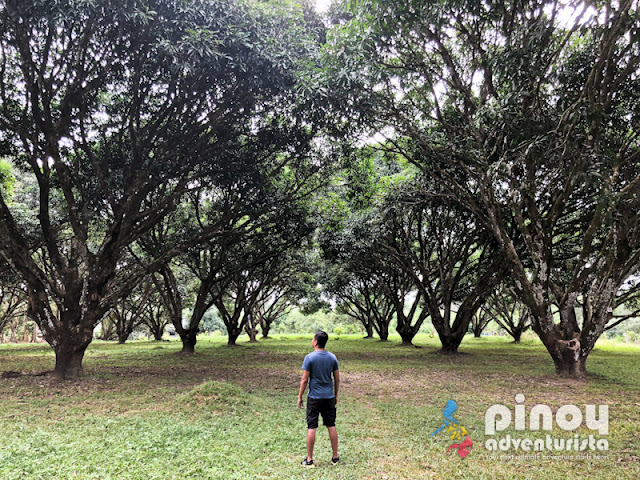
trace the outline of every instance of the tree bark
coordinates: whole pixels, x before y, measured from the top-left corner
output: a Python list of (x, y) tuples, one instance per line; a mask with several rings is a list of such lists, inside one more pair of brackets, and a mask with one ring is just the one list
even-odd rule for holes
[(18, 321), (19, 320), (15, 319), (10, 323), (11, 336), (10, 334), (10, 342), (13, 343), (17, 343), (17, 335)]
[(459, 347), (461, 343), (464, 336), (458, 333), (446, 335), (442, 335), (438, 331), (439, 338), (441, 342), (441, 348), (440, 352), (446, 354), (452, 354), (457, 353)]
[(374, 330), (373, 328), (372, 321), (370, 320), (365, 325), (364, 324), (367, 335), (363, 338), (368, 339), (369, 339), (373, 338), (373, 334)]
[(227, 345), (230, 346), (234, 346), (238, 345), (236, 343), (237, 339), (241, 333), (242, 329), (243, 328), (228, 328), (228, 341)]
[(56, 378), (60, 380), (75, 379), (83, 377), (84, 373), (82, 362), (88, 344), (74, 345), (74, 342), (68, 341), (54, 347), (56, 359), (55, 369), (53, 373)]
[(575, 311), (568, 308), (564, 309), (560, 308), (561, 324), (554, 324), (550, 313), (539, 318), (533, 317), (532, 328), (542, 341), (554, 362), (556, 374), (563, 377), (581, 379), (586, 377), (586, 359), (599, 335), (592, 335), (588, 341), (580, 332), (575, 321)]
[(271, 326), (271, 322), (262, 322), (261, 320), (261, 326), (262, 338), (265, 339), (269, 338), (269, 333)]
[(403, 315), (398, 315), (398, 325), (396, 330), (401, 337), (401, 346), (413, 346), (412, 341), (416, 334), (422, 323), (421, 314), (418, 321), (415, 326), (411, 327), (411, 318), (407, 318)]
[(402, 340), (400, 346), (406, 347), (410, 347), (414, 346), (412, 342), (413, 336), (402, 336), (401, 334), (401, 338)]
[(523, 328), (514, 328), (512, 332), (511, 331), (511, 335), (514, 339), (512, 343), (517, 344), (521, 343), (521, 337), (523, 332)]
[[(432, 301), (429, 305), (432, 323), (439, 337), (441, 344), (441, 353), (449, 354), (456, 353), (468, 329), (473, 316), (469, 314), (468, 304), (463, 304), (455, 315), (455, 319), (452, 323), (451, 318), (453, 314), (450, 308), (445, 307), (445, 313), (441, 314), (437, 305)], [(469, 300), (469, 296), (465, 301)]]
[(132, 332), (126, 331), (120, 331), (122, 332), (118, 332), (118, 344), (125, 344), (129, 337), (131, 333)]
[(181, 353), (190, 355), (195, 353), (195, 348), (197, 341), (197, 333), (199, 332), (199, 328), (189, 328), (185, 329), (183, 328), (177, 329), (179, 335), (183, 344)]
[(155, 341), (162, 341), (163, 332), (164, 328), (160, 329), (161, 328), (153, 328), (155, 329), (150, 329)]
[(586, 377), (586, 356), (581, 355), (580, 350), (580, 341), (576, 339), (565, 343), (560, 343), (554, 351), (550, 353), (554, 362), (556, 374), (563, 377), (578, 379), (582, 379)]
[(389, 324), (387, 323), (381, 322), (378, 326), (378, 334), (380, 338), (381, 339), (379, 340), (384, 342), (388, 341), (389, 331)]
[(249, 343), (258, 343), (257, 337), (258, 331), (259, 330), (248, 325), (247, 325), (245, 329), (245, 330), (249, 336)]

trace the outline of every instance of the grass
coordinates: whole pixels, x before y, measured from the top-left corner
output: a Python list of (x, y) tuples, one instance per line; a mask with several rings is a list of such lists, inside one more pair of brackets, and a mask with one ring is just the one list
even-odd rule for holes
[[(310, 350), (310, 336), (278, 336), (255, 345), (226, 348), (225, 338), (201, 338), (195, 356), (179, 356), (179, 342), (134, 342), (124, 345), (94, 342), (85, 356), (85, 379), (61, 383), (35, 373), (53, 369), (53, 355), (47, 345), (0, 345), (0, 371), (21, 372), (18, 377), (0, 379), (0, 479), (14, 479), (390, 479), (565, 479), (569, 478), (640, 479), (640, 377), (640, 347), (601, 342), (588, 359), (589, 380), (580, 382), (555, 378), (550, 358), (538, 342), (530, 341), (515, 346), (500, 338), (465, 339), (459, 356), (438, 355), (437, 339), (419, 335), (415, 343), (423, 348), (401, 348), (397, 339), (384, 343), (346, 335), (331, 338), (328, 346), (339, 358), (343, 386), (338, 408), (341, 466), (330, 467), (331, 452), (326, 431), (319, 429), (315, 456), (320, 466), (312, 471), (298, 466), (305, 454), (305, 414), (295, 406), (303, 356)], [(488, 407), (499, 402), (513, 411), (517, 392), (525, 395), (527, 409), (541, 402), (555, 410), (562, 405), (609, 404), (610, 431), (608, 452), (564, 452), (568, 459), (506, 459), (484, 449), (484, 415)], [(463, 460), (453, 452), (445, 453), (451, 442), (445, 432), (428, 437), (442, 422), (442, 410), (452, 393), (458, 405), (456, 416), (474, 441), (472, 453)], [(583, 426), (575, 432), (564, 432), (554, 425), (554, 438), (586, 437), (593, 432)], [(497, 436), (539, 437), (538, 432), (516, 432), (511, 428)], [(593, 454), (603, 453), (606, 458), (593, 458)], [(590, 459), (577, 457), (589, 453)]]

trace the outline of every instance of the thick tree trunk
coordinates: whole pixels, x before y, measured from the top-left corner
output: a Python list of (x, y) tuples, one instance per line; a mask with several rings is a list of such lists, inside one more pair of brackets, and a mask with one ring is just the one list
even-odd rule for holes
[(443, 316), (432, 306), (432, 311), (431, 315), (432, 323), (439, 337), (441, 344), (441, 348), (440, 352), (447, 354), (457, 353), (459, 347), (468, 329), (473, 317), (469, 315), (461, 308), (457, 314), (452, 326), (451, 316), (452, 314), (450, 310), (446, 311)]
[(411, 325), (413, 314), (409, 316), (400, 316), (399, 314), (397, 319), (398, 323), (396, 330), (401, 337), (402, 341), (400, 346), (413, 346), (412, 342), (419, 329), (427, 315), (423, 311), (419, 315), (415, 325)]
[(89, 343), (76, 345), (69, 339), (60, 341), (54, 348), (56, 359), (55, 369), (53, 373), (55, 377), (61, 380), (72, 379), (76, 379), (82, 377), (84, 373), (82, 364), (84, 355)]
[(157, 341), (162, 341), (163, 331), (165, 329), (156, 328), (155, 329), (151, 329), (151, 332), (154, 337), (154, 340)]
[(245, 331), (249, 337), (249, 343), (258, 343), (257, 337), (258, 333), (258, 328), (260, 324), (259, 318), (255, 315), (249, 313), (246, 318), (246, 323), (244, 327)]
[(199, 332), (199, 328), (188, 328), (187, 329), (181, 328), (178, 332), (180, 336), (183, 345), (181, 353), (186, 354), (194, 354), (197, 341), (197, 333)]
[(521, 342), (521, 338), (523, 331), (524, 330), (520, 328), (516, 328), (512, 331), (511, 335), (513, 339), (514, 339), (512, 343), (518, 344)]
[[(54, 350), (56, 359), (53, 375), (60, 380), (77, 378), (82, 377), (84, 373), (82, 363), (85, 352), (92, 341), (94, 328), (101, 322), (109, 307), (105, 305), (100, 305), (98, 293), (89, 293), (75, 284), (75, 288), (67, 287), (66, 296), (57, 298), (56, 306), (63, 306), (54, 312), (51, 307), (53, 301), (41, 292), (37, 292), (29, 284), (29, 302), (28, 315), (39, 327), (45, 339)], [(84, 303), (85, 298), (89, 301)]]
[(586, 377), (586, 357), (581, 356), (578, 352), (577, 356), (573, 351), (563, 351), (560, 356), (552, 356), (554, 361), (556, 374), (563, 377), (578, 379), (582, 379)]
[(228, 329), (228, 341), (227, 345), (230, 346), (236, 346), (236, 343), (237, 339), (241, 333), (241, 329)]
[(569, 340), (565, 340), (554, 338), (550, 339), (548, 335), (542, 340), (554, 361), (556, 374), (563, 377), (581, 379), (586, 377), (586, 361), (587, 355), (583, 354), (579, 337)]
[(389, 324), (387, 323), (382, 323), (384, 324), (379, 325), (378, 333), (381, 341), (385, 342), (388, 341), (389, 331)]
[(413, 345), (412, 341), (415, 335), (415, 334), (412, 328), (403, 328), (399, 327), (395, 329), (401, 337), (401, 346), (413, 346)]
[(441, 342), (441, 353), (450, 354), (457, 353), (459, 347), (464, 336), (464, 335), (455, 334), (451, 333), (447, 335), (441, 334), (438, 331), (439, 338)]
[(556, 374), (563, 377), (581, 379), (586, 377), (586, 359), (594, 344), (598, 337), (594, 335), (591, 339), (591, 345), (581, 344), (581, 336), (579, 331), (568, 331), (566, 325), (557, 324), (550, 327), (547, 318), (546, 328), (541, 327), (542, 322), (535, 322), (534, 318), (534, 330), (538, 335), (547, 349), (554, 362)]

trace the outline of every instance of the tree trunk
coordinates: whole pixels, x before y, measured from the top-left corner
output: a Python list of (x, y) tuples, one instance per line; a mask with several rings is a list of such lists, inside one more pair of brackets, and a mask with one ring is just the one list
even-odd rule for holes
[(581, 341), (580, 332), (567, 332), (559, 325), (549, 328), (544, 329), (536, 322), (534, 330), (538, 335), (547, 349), (554, 362), (556, 374), (563, 377), (580, 379), (586, 377), (586, 358), (598, 336), (594, 336), (592, 345), (581, 345)]
[(559, 354), (551, 354), (555, 365), (556, 374), (563, 377), (578, 379), (582, 379), (586, 377), (586, 356), (580, 355), (579, 342), (577, 342), (578, 348), (576, 351), (571, 347), (565, 348), (564, 346), (560, 349)]
[(187, 329), (181, 328), (178, 332), (183, 344), (181, 353), (186, 354), (194, 354), (197, 341), (197, 333), (199, 332), (199, 328), (188, 328)]
[(441, 342), (441, 348), (440, 352), (446, 354), (452, 354), (457, 353), (459, 347), (464, 336), (465, 335), (461, 335), (452, 333), (446, 334), (442, 334), (438, 331), (439, 338)]
[(517, 344), (519, 344), (521, 341), (521, 336), (523, 332), (524, 331), (520, 328), (514, 328), (511, 335), (513, 338), (514, 339), (512, 343)]
[(372, 339), (374, 331), (372, 321), (370, 320), (364, 324), (364, 325), (367, 335), (363, 338), (368, 339)]
[(268, 336), (271, 326), (271, 322), (261, 322), (261, 324), (262, 338), (265, 339), (269, 338)]
[(163, 331), (165, 329), (161, 328), (153, 328), (151, 332), (154, 337), (154, 340), (157, 341), (162, 341)]
[(236, 346), (236, 343), (237, 339), (241, 333), (242, 329), (230, 328), (228, 328), (228, 341), (227, 345), (230, 346)]
[(401, 328), (399, 327), (395, 329), (399, 334), (401, 337), (402, 343), (401, 341), (401, 346), (413, 346), (413, 345), (412, 341), (415, 335), (415, 334), (411, 328)]
[(379, 333), (380, 341), (384, 342), (388, 341), (389, 331), (389, 324), (387, 323), (383, 323), (379, 325), (378, 335)]
[(84, 373), (82, 363), (83, 359), (88, 343), (76, 345), (68, 338), (63, 340), (54, 347), (56, 359), (56, 363), (54, 371), (54, 375), (58, 380), (75, 379), (82, 377)]
[[(29, 286), (29, 303), (28, 316), (37, 324), (45, 339), (54, 350), (56, 358), (54, 376), (60, 380), (80, 378), (83, 374), (82, 362), (86, 350), (92, 341), (94, 329), (102, 320), (104, 316), (110, 308), (106, 305), (100, 305), (98, 293), (88, 293), (83, 287), (68, 288), (66, 296), (58, 300), (57, 304), (64, 306), (54, 313), (51, 308), (51, 300), (41, 292), (37, 292)], [(85, 296), (88, 302), (84, 302)]]
[(431, 305), (431, 315), (432, 323), (438, 335), (441, 344), (441, 348), (440, 352), (447, 354), (457, 353), (459, 347), (463, 339), (465, 334), (468, 330), (472, 317), (462, 310), (462, 306), (458, 312), (452, 326), (451, 317), (451, 310), (446, 310), (443, 316)]
[(249, 343), (258, 343), (257, 337), (258, 331), (258, 329), (252, 327), (247, 324), (245, 330), (249, 336)]
[(13, 343), (17, 343), (17, 336), (18, 320), (16, 319), (11, 322), (10, 327), (11, 333), (10, 338), (10, 342)]

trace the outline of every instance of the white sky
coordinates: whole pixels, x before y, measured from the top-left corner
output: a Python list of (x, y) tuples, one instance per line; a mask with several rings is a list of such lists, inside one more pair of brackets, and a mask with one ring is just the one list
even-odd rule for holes
[(325, 12), (328, 8), (328, 6), (331, 0), (316, 0), (316, 10), (319, 12)]

